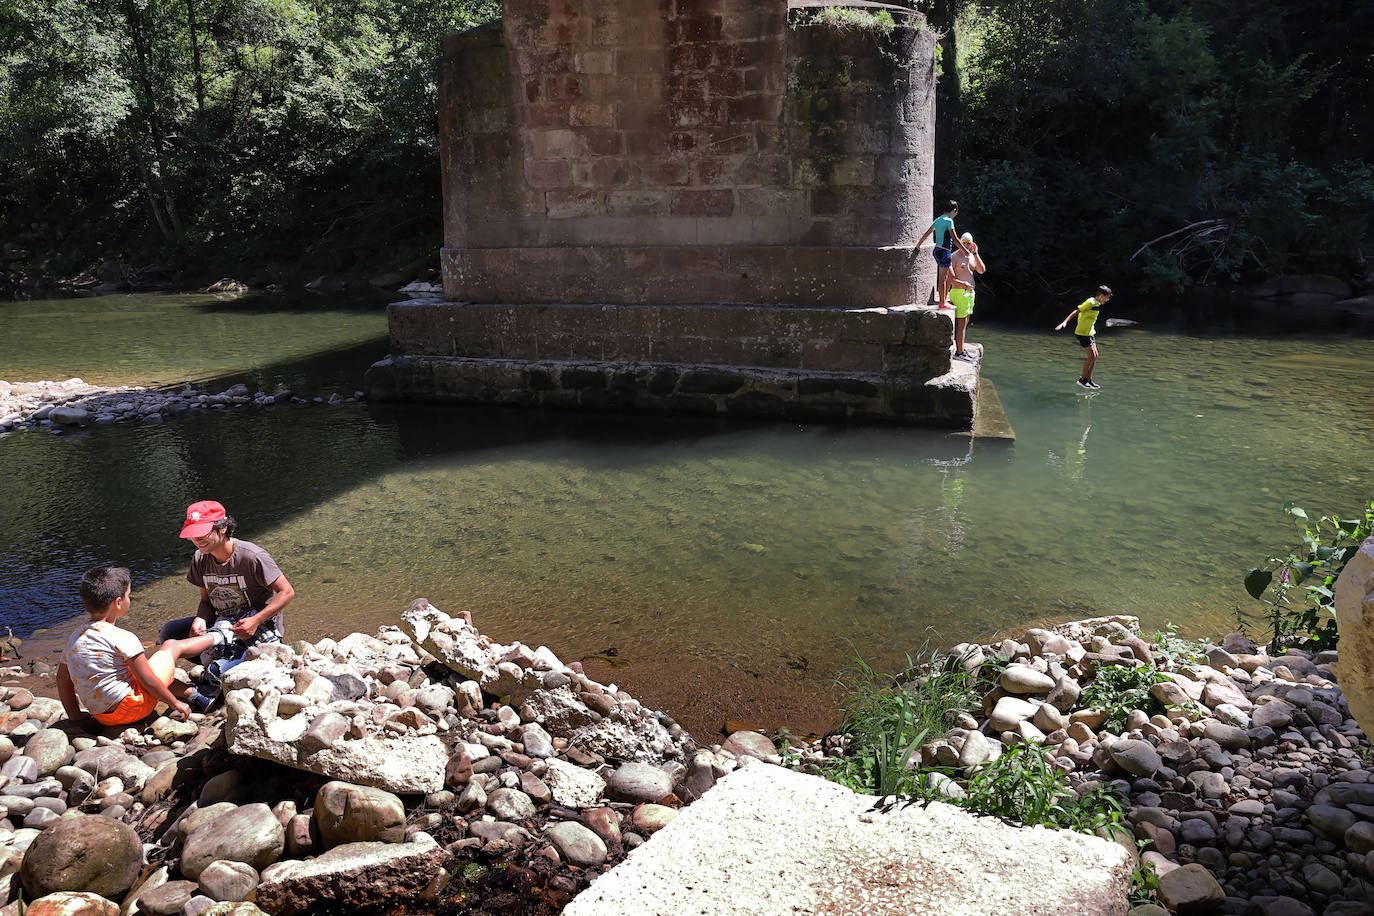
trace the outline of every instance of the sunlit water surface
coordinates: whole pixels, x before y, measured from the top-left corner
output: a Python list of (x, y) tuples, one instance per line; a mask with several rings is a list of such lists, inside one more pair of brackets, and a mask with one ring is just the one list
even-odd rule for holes
[[(819, 729), (830, 721), (834, 677), (856, 653), (879, 666), (897, 665), (905, 653), (1042, 621), (1117, 612), (1201, 636), (1233, 629), (1233, 608), (1254, 606), (1239, 587), (1244, 570), (1295, 539), (1280, 507), (1288, 499), (1317, 511), (1352, 511), (1371, 494), (1369, 441), (1374, 441), (1374, 344), (1355, 339), (1193, 337), (1145, 330), (1103, 333), (1096, 395), (1074, 387), (1082, 353), (1070, 336), (978, 328), (970, 336), (988, 347), (984, 373), (994, 380), (1018, 437), (1014, 446), (925, 431), (351, 404), (187, 415), (169, 424), (108, 426), (59, 437), (33, 430), (0, 438), (0, 607), (19, 633), (65, 621), (77, 610), (74, 584), (89, 564), (114, 561), (132, 566), (138, 582), (132, 626), (150, 638), (161, 620), (193, 610), (195, 590), (183, 580), (190, 551), (176, 536), (183, 506), (198, 498), (220, 498), (240, 521), (240, 535), (270, 549), (298, 591), (287, 620), (293, 636), (320, 637), (389, 623), (417, 595), (452, 613), (467, 608), (495, 638), (545, 644), (709, 735), (727, 718)], [(251, 364), (216, 363), (219, 375), (250, 368), (259, 381), (301, 386), (315, 379), (347, 388), (378, 351), (379, 312), (298, 312), (245, 322), (234, 319), (217, 343)], [(64, 362), (59, 349), (18, 362), (27, 375), (132, 381), (115, 372)], [(161, 377), (200, 375), (182, 358), (153, 357)], [(182, 296), (158, 324), (196, 318), (197, 300)], [(310, 354), (336, 335), (335, 354)]]

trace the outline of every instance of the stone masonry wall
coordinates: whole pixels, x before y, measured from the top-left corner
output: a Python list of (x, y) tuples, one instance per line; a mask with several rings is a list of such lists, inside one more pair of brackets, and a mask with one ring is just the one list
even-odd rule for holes
[(627, 410), (706, 415), (895, 422), (969, 429), (973, 419), (977, 375), (968, 364), (950, 364), (951, 314), (923, 307), (840, 310), (757, 306), (523, 305), (412, 301), (392, 304), (388, 310), (393, 356), (369, 368), (365, 381), (370, 398), (606, 410)]
[(951, 313), (913, 307), (842, 310), (748, 306), (566, 305), (549, 306), (415, 301), (392, 304), (388, 310), (392, 354), (399, 356), (496, 359), (524, 361), (579, 360), (689, 365), (747, 366), (803, 372), (884, 373), (929, 377), (950, 372)]
[(787, 0), (506, 0), (501, 24), (452, 37), (445, 44), (441, 126), (446, 213), (445, 290), (449, 299), (508, 302), (745, 302), (852, 307), (900, 305), (922, 300), (933, 271), (909, 249), (928, 223), (933, 161), (933, 38), (918, 21), (885, 37), (874, 31), (788, 23)]

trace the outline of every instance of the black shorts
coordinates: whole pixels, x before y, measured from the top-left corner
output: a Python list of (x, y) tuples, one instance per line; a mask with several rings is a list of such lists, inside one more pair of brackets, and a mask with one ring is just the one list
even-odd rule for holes
[(1086, 335), (1088, 336), (1074, 334), (1075, 337), (1082, 347), (1086, 349), (1092, 347), (1095, 342), (1095, 335)]

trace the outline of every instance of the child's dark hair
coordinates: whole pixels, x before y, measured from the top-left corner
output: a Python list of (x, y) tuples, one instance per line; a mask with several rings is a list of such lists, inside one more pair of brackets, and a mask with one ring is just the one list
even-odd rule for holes
[(945, 201), (941, 212), (949, 212), (958, 209), (958, 202), (952, 199), (950, 199)]
[(227, 537), (233, 537), (236, 530), (236, 520), (231, 516), (226, 514), (224, 518), (216, 521), (212, 523), (213, 530), (221, 532)]
[(131, 577), (129, 569), (121, 567), (100, 566), (92, 568), (85, 573), (80, 584), (80, 594), (83, 605), (88, 612), (93, 614), (103, 612), (115, 601), (122, 597), (131, 584)]
[(1113, 293), (1109, 287), (1105, 285), (1100, 285), (1096, 291), (1100, 294), (1104, 294), (1110, 297)]

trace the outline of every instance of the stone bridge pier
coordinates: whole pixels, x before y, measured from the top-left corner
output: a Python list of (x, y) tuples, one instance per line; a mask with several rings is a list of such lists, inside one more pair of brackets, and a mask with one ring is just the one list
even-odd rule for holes
[(818, 7), (779, 0), (505, 0), (501, 21), (450, 38), (445, 42), (440, 116), (445, 219), (443, 298), (390, 305), (391, 356), (370, 368), (366, 382), (372, 397), (705, 414), (852, 419), (970, 428), (974, 415), (978, 366), (951, 360), (952, 313), (929, 306), (935, 262), (913, 246), (932, 219), (935, 41), (919, 15), (896, 12), (896, 28), (831, 24)]

